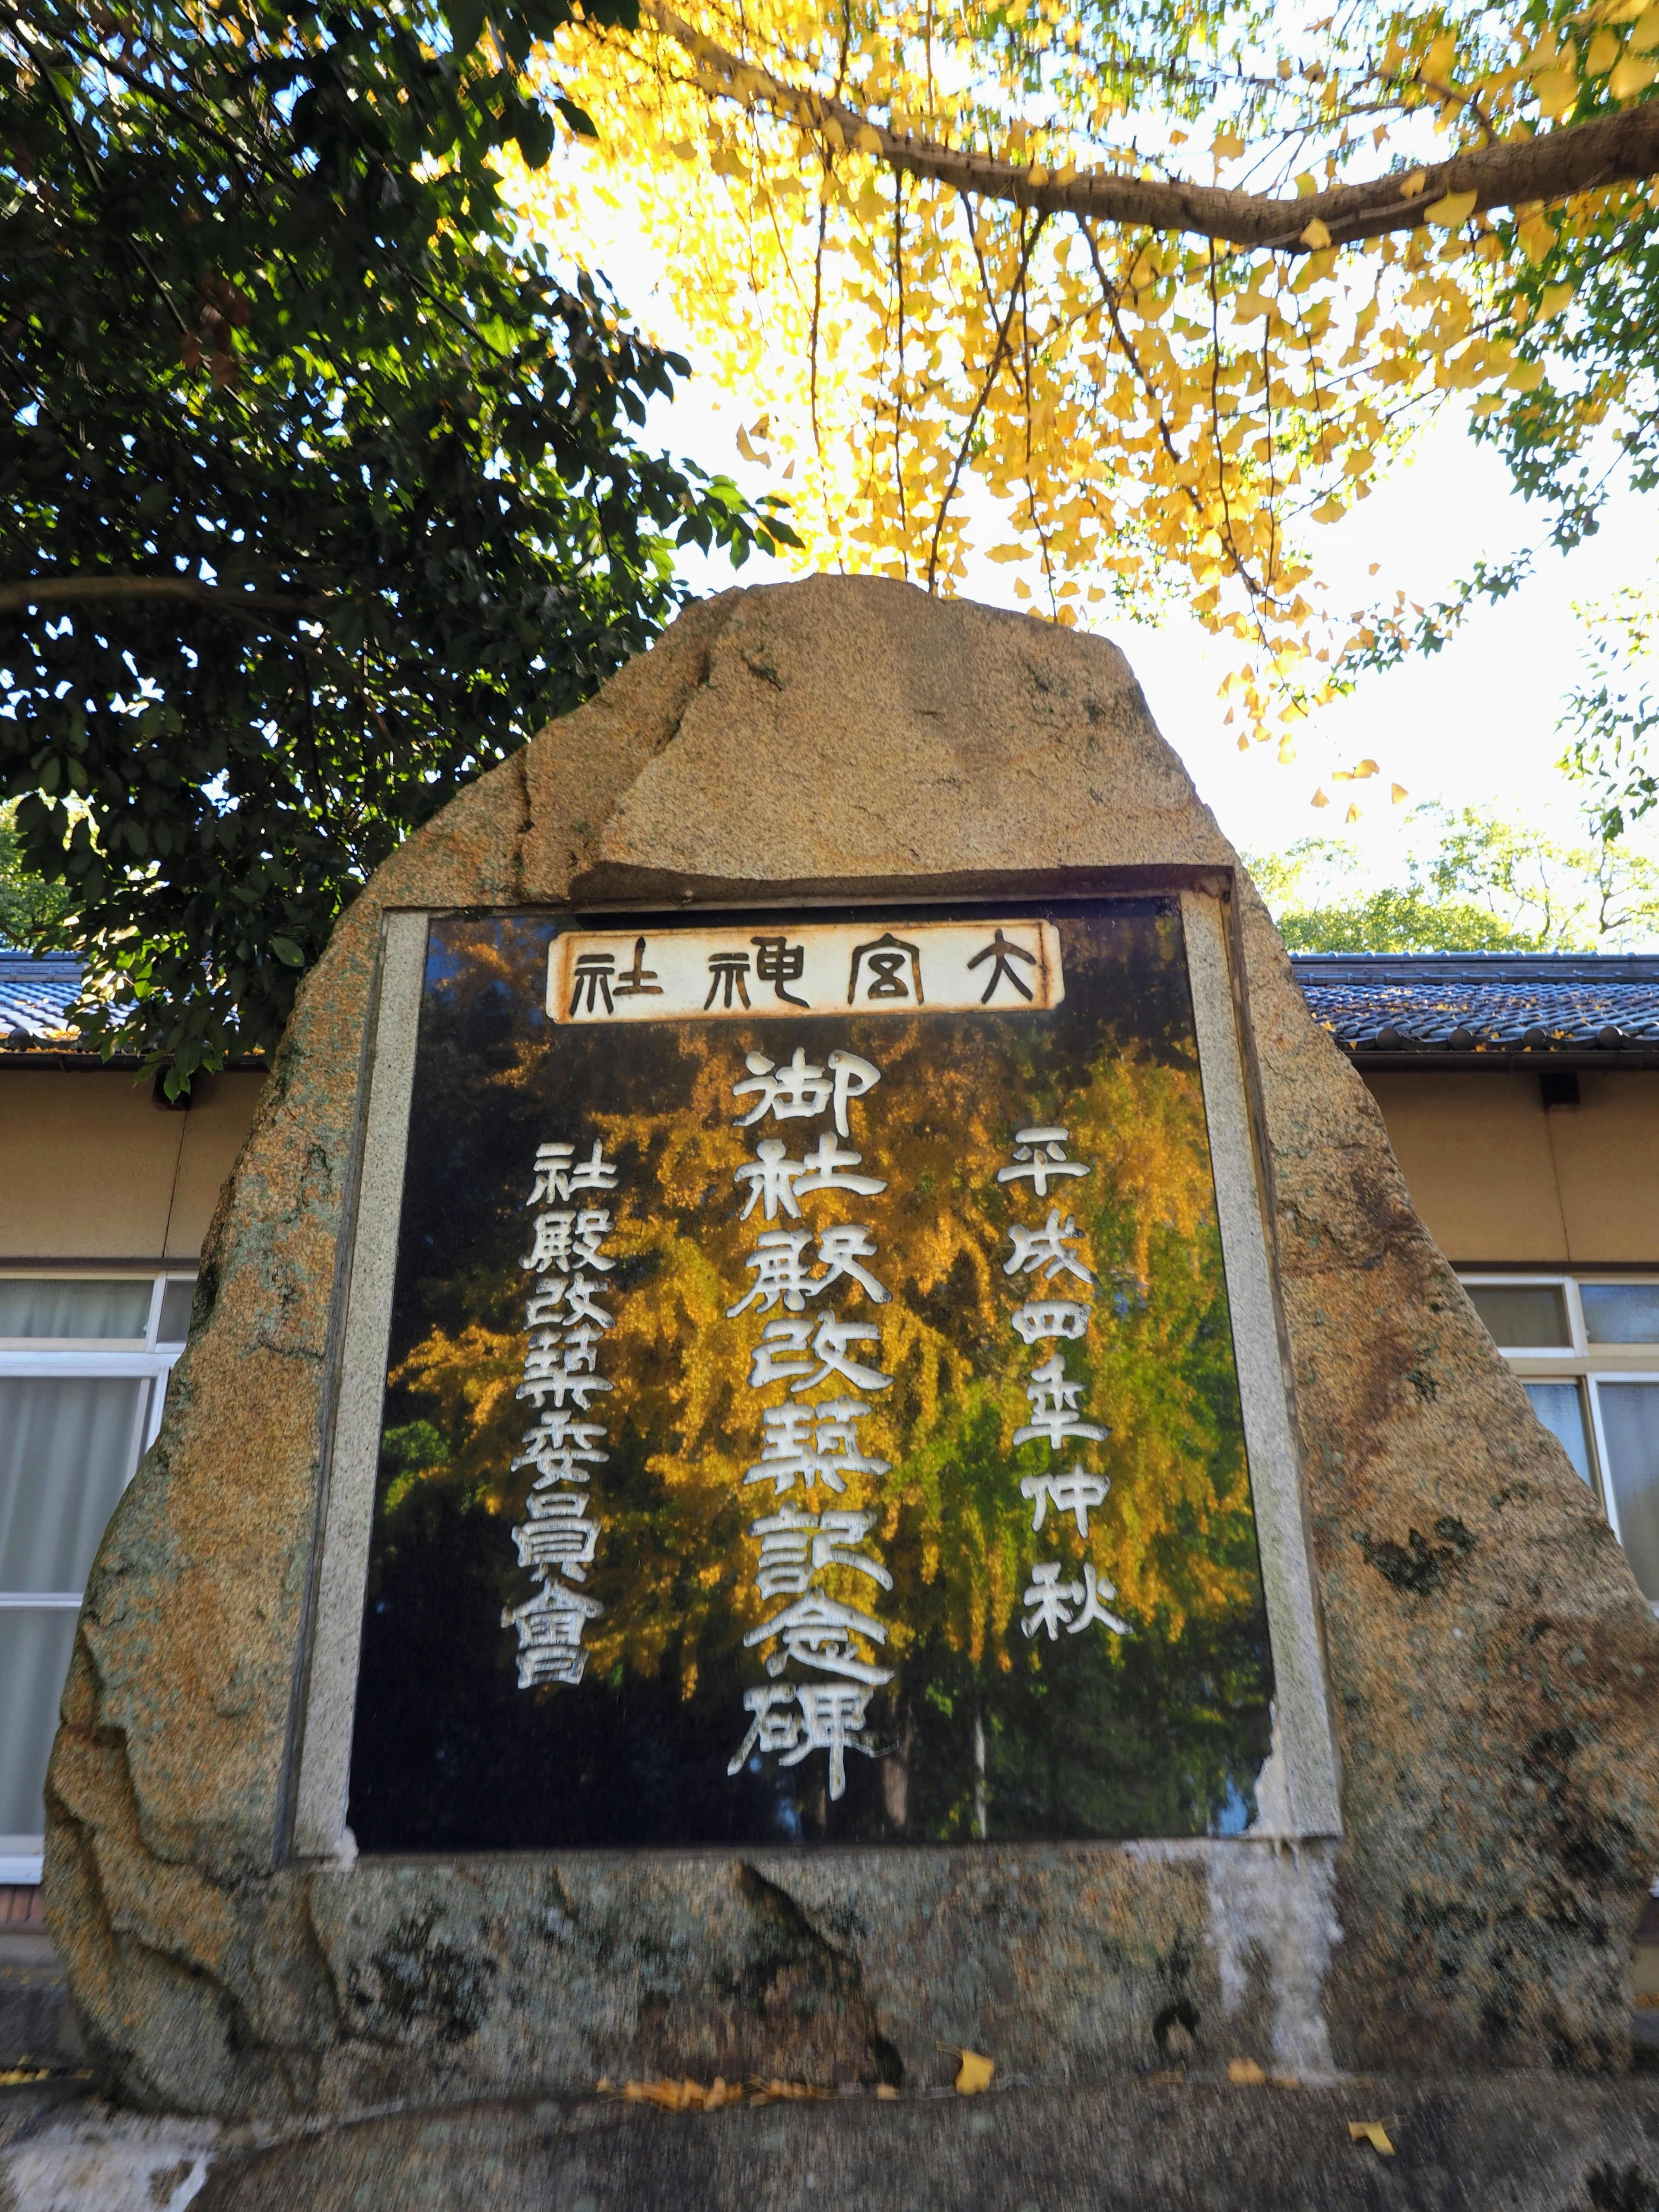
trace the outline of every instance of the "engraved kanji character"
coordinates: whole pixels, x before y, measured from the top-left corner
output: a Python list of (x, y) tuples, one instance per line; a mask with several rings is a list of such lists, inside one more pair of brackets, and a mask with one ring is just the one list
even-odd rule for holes
[(823, 1364), (817, 1371), (792, 1383), (792, 1392), (798, 1395), (836, 1375), (843, 1377), (856, 1390), (874, 1391), (890, 1388), (891, 1377), (848, 1357), (847, 1346), (854, 1341), (878, 1341), (879, 1330), (872, 1324), (856, 1323), (826, 1316), (820, 1322), (811, 1340), (811, 1349)]
[(785, 1141), (775, 1138), (763, 1138), (757, 1143), (757, 1158), (734, 1170), (734, 1182), (750, 1183), (749, 1195), (738, 1218), (747, 1220), (758, 1200), (768, 1222), (776, 1219), (780, 1206), (788, 1218), (799, 1219), (802, 1216), (794, 1194), (796, 1181), (805, 1171), (802, 1163), (787, 1158)]
[(728, 1764), (728, 1776), (737, 1776), (753, 1754), (793, 1750), (799, 1740), (800, 1726), (795, 1685), (769, 1685), (744, 1691), (744, 1705), (755, 1717), (737, 1753)]
[(1015, 1332), (1028, 1345), (1047, 1337), (1074, 1341), (1085, 1336), (1091, 1311), (1090, 1305), (1064, 1299), (1029, 1301), (1015, 1310), (1010, 1318)]
[(889, 1303), (890, 1294), (872, 1274), (858, 1262), (864, 1258), (875, 1256), (878, 1249), (868, 1229), (858, 1224), (836, 1224), (825, 1229), (819, 1234), (816, 1257), (830, 1271), (811, 1282), (811, 1291), (815, 1296), (844, 1277), (855, 1280), (875, 1304)]
[(607, 1209), (589, 1208), (575, 1212), (566, 1210), (542, 1213), (535, 1218), (533, 1249), (519, 1264), (540, 1273), (551, 1266), (562, 1274), (578, 1267), (589, 1267), (608, 1273), (616, 1263), (601, 1251), (601, 1241), (612, 1230), (612, 1217)]
[(532, 1465), (538, 1470), (537, 1490), (556, 1481), (589, 1481), (588, 1466), (606, 1462), (610, 1454), (597, 1448), (598, 1441), (608, 1435), (605, 1425), (574, 1420), (562, 1409), (542, 1412), (536, 1427), (522, 1434), (526, 1450), (512, 1460), (512, 1470)]
[(1088, 1538), (1088, 1513), (1102, 1505), (1110, 1486), (1109, 1479), (1087, 1471), (1076, 1463), (1069, 1473), (1047, 1473), (1024, 1476), (1020, 1485), (1022, 1494), (1034, 1503), (1033, 1532), (1042, 1529), (1050, 1504), (1060, 1516), (1073, 1512), (1080, 1537)]
[(1092, 1622), (1097, 1620), (1113, 1632), (1123, 1636), (1131, 1636), (1133, 1632), (1129, 1625), (1107, 1608), (1100, 1601), (1115, 1597), (1115, 1587), (1103, 1577), (1098, 1578), (1092, 1565), (1085, 1560), (1082, 1569), (1084, 1582), (1082, 1609), (1070, 1623), (1068, 1632), (1074, 1634), (1080, 1632)]
[(833, 1096), (834, 1084), (825, 1069), (807, 1060), (804, 1048), (798, 1047), (787, 1065), (779, 1065), (760, 1052), (750, 1052), (744, 1060), (750, 1075), (732, 1086), (732, 1095), (738, 1098), (750, 1093), (759, 1093), (758, 1102), (735, 1126), (747, 1127), (771, 1114), (775, 1119), (809, 1118), (819, 1114)]
[(716, 952), (709, 957), (708, 963), (711, 981), (704, 1010), (712, 1010), (717, 994), (723, 990), (722, 1006), (728, 1010), (734, 1006), (734, 991), (745, 1010), (751, 1006), (745, 979), (750, 969), (750, 956), (745, 951)]
[(599, 1525), (585, 1518), (586, 1496), (567, 1492), (532, 1493), (527, 1504), (531, 1519), (513, 1530), (520, 1567), (560, 1572), (579, 1583), (586, 1580), (586, 1566), (593, 1561)]
[(617, 1164), (605, 1160), (600, 1142), (596, 1139), (587, 1161), (575, 1162), (574, 1145), (562, 1142), (548, 1142), (538, 1146), (532, 1192), (526, 1205), (568, 1203), (574, 1194), (584, 1189), (609, 1190), (615, 1187), (618, 1172)]
[(846, 1190), (860, 1195), (876, 1195), (888, 1188), (885, 1180), (844, 1171), (860, 1164), (862, 1156), (854, 1150), (843, 1151), (828, 1132), (821, 1134), (815, 1147), (805, 1154), (803, 1164), (805, 1172), (796, 1178), (794, 1188), (799, 1196), (820, 1190)]
[(617, 974), (614, 981), (615, 995), (618, 998), (635, 995), (662, 995), (663, 992), (655, 971), (647, 969), (643, 964), (647, 940), (643, 935), (636, 939), (632, 967)]
[(787, 983), (800, 980), (805, 973), (805, 949), (804, 945), (790, 945), (783, 934), (755, 936), (750, 941), (757, 948), (755, 961), (755, 972), (757, 981), (771, 983), (779, 1000), (805, 1010), (810, 1003), (785, 988)]
[(876, 1520), (873, 1513), (830, 1510), (820, 1515), (787, 1505), (750, 1525), (750, 1534), (763, 1540), (756, 1584), (762, 1597), (768, 1600), (781, 1595), (805, 1593), (816, 1574), (830, 1565), (842, 1565), (864, 1574), (888, 1590), (893, 1587), (892, 1577), (880, 1562), (863, 1557), (853, 1547), (861, 1543)]
[(1010, 1224), (1009, 1233), (1013, 1247), (1012, 1255), (1003, 1266), (1006, 1275), (1042, 1270), (1044, 1279), (1050, 1280), (1064, 1270), (1092, 1285), (1095, 1276), (1065, 1249), (1068, 1243), (1079, 1242), (1073, 1217), (1067, 1215), (1062, 1224), (1058, 1207), (1050, 1209), (1045, 1226), (1034, 1231), (1019, 1224)]
[(539, 1407), (550, 1397), (562, 1408), (568, 1400), (580, 1411), (587, 1410), (594, 1393), (610, 1393), (613, 1384), (592, 1372), (592, 1353), (581, 1346), (568, 1357), (556, 1336), (544, 1334), (532, 1340), (526, 1358), (524, 1378), (514, 1395), (532, 1399)]
[(807, 1060), (803, 1048), (798, 1048), (790, 1063), (781, 1066), (757, 1051), (745, 1056), (750, 1079), (733, 1085), (734, 1097), (759, 1091), (759, 1102), (736, 1126), (748, 1126), (771, 1113), (777, 1120), (817, 1116), (832, 1101), (836, 1129), (843, 1138), (849, 1134), (848, 1108), (850, 1101), (863, 1097), (880, 1079), (880, 1071), (860, 1055), (841, 1049), (829, 1054), (827, 1070)]
[(1078, 1401), (1085, 1384), (1067, 1379), (1062, 1354), (1056, 1352), (1033, 1372), (1025, 1394), (1032, 1405), (1032, 1422), (1015, 1431), (1014, 1445), (1045, 1439), (1052, 1450), (1059, 1450), (1069, 1440), (1080, 1437), (1103, 1442), (1111, 1431), (1077, 1418)]
[(1030, 966), (1036, 966), (1036, 956), (1007, 939), (999, 926), (991, 942), (965, 963), (970, 972), (988, 959), (994, 961), (981, 1003), (988, 1005), (1000, 982), (1006, 978), (1023, 1000), (1032, 1001), (1033, 992), (1009, 963), (1016, 959)]
[(855, 1637), (878, 1644), (885, 1644), (886, 1630), (880, 1622), (832, 1599), (821, 1591), (811, 1590), (769, 1621), (748, 1632), (743, 1639), (747, 1649), (777, 1638), (782, 1648), (767, 1659), (767, 1671), (776, 1678), (790, 1661), (876, 1686), (892, 1680), (892, 1673), (854, 1655), (851, 1645)]
[(1085, 1594), (1082, 1583), (1060, 1583), (1061, 1566), (1060, 1562), (1036, 1563), (1031, 1569), (1032, 1583), (1024, 1595), (1023, 1602), (1030, 1610), (1021, 1624), (1028, 1639), (1044, 1628), (1052, 1642), (1057, 1639), (1058, 1626), (1068, 1626), (1072, 1619), (1071, 1607), (1082, 1601)]
[(569, 1278), (561, 1275), (544, 1278), (526, 1306), (526, 1326), (530, 1328), (556, 1325), (566, 1318), (572, 1322), (592, 1322), (605, 1329), (612, 1327), (615, 1316), (594, 1302), (594, 1292), (604, 1285), (591, 1283), (585, 1273), (579, 1273)]
[(866, 1001), (914, 1000), (917, 1005), (925, 1004), (919, 948), (915, 943), (901, 940), (890, 930), (876, 939), (855, 946), (852, 952), (848, 1000), (849, 1006), (854, 1003), (862, 968), (866, 976), (865, 996)]
[(851, 1748), (872, 1757), (881, 1755), (878, 1747), (862, 1734), (869, 1692), (831, 1683), (801, 1685), (796, 1692), (803, 1724), (802, 1740), (779, 1761), (781, 1767), (798, 1765), (815, 1748), (830, 1753), (830, 1797), (837, 1801), (845, 1791), (845, 1753)]
[(999, 1185), (1030, 1179), (1036, 1197), (1046, 1198), (1049, 1180), (1086, 1176), (1091, 1171), (1088, 1164), (1070, 1161), (1065, 1152), (1069, 1133), (1065, 1127), (1034, 1127), (1016, 1132), (1012, 1164), (999, 1169), (996, 1178)]
[(821, 1482), (838, 1493), (845, 1489), (845, 1475), (852, 1472), (881, 1475), (890, 1471), (890, 1463), (865, 1455), (860, 1449), (855, 1425), (870, 1410), (859, 1401), (839, 1399), (821, 1401), (816, 1406), (787, 1404), (763, 1411), (763, 1458), (745, 1471), (744, 1485), (769, 1480), (780, 1498), (798, 1483), (809, 1489)]
[(811, 1231), (763, 1232), (744, 1265), (757, 1275), (755, 1283), (741, 1300), (726, 1310), (727, 1318), (735, 1318), (757, 1301), (762, 1312), (769, 1311), (781, 1300), (787, 1310), (803, 1311), (806, 1297), (820, 1286), (805, 1272), (805, 1249), (812, 1242)]
[(501, 1612), (501, 1626), (515, 1626), (519, 1636), (518, 1686), (526, 1689), (550, 1680), (574, 1686), (580, 1681), (586, 1657), (580, 1644), (585, 1623), (605, 1611), (600, 1602), (560, 1583), (542, 1583), (529, 1601)]

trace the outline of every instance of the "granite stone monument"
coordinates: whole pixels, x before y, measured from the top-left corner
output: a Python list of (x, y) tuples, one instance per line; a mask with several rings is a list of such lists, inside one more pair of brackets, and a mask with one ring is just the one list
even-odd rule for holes
[(884, 581), (818, 579), (699, 602), (594, 699), (464, 793), (376, 872), (305, 985), (214, 1227), (163, 1430), (112, 1522), (88, 1589), (48, 1784), (47, 1908), (100, 2081), (135, 2102), (265, 2119), (665, 2073), (900, 2089), (945, 2080), (961, 2045), (1041, 2085), (1237, 2058), (1309, 2081), (1359, 2069), (1626, 2066), (1630, 1938), (1656, 1860), (1657, 1631), (1610, 1533), (1414, 1216), (1367, 1092), (1306, 1012), (1267, 914), (1109, 644)]

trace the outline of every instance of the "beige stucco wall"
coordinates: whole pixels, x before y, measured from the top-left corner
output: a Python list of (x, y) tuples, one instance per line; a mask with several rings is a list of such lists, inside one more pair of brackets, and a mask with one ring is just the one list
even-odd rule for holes
[[(1455, 1261), (1591, 1266), (1625, 1263), (1659, 1266), (1659, 1073), (1580, 1075), (1581, 1105), (1544, 1110), (1533, 1074), (1379, 1074), (1368, 1077), (1414, 1204), (1443, 1249)], [(0, 1068), (0, 1156), (6, 1175), (0, 1214), (0, 1261), (195, 1259), (222, 1188), (251, 1123), (262, 1077), (241, 1073), (202, 1080), (188, 1112), (161, 1110), (126, 1070), (42, 1071)]]
[(167, 1110), (154, 1104), (149, 1080), (136, 1085), (130, 1069), (69, 1071), (0, 1068), (0, 1159), (4, 1164), (3, 1200), (0, 1200), (0, 1262), (197, 1260), (219, 1195), (250, 1125), (263, 1078), (256, 1073), (230, 1073), (200, 1080), (188, 1110)]
[(1528, 1073), (1403, 1073), (1368, 1076), (1413, 1202), (1436, 1240), (1455, 1263), (1514, 1262), (1591, 1267), (1629, 1263), (1659, 1266), (1659, 1073), (1581, 1073), (1579, 1106), (1543, 1108), (1537, 1076)]

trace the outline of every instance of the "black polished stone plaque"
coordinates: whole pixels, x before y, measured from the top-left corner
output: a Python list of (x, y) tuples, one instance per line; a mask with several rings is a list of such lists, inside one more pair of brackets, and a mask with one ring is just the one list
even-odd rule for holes
[(1272, 1671), (1180, 916), (1174, 904), (1149, 900), (974, 909), (617, 919), (434, 918), (421, 1017), (353, 1752), (349, 1821), (363, 1851), (986, 1841), (1231, 1834), (1249, 1826), (1271, 1732)]

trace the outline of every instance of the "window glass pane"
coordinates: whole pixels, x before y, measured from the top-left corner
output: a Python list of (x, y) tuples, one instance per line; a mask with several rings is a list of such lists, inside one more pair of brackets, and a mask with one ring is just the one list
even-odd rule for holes
[(1589, 1340), (1598, 1344), (1659, 1343), (1659, 1283), (1587, 1284), (1580, 1286)]
[[(139, 1407), (150, 1386), (147, 1378), (73, 1377), (0, 1377), (0, 1589), (13, 1591), (80, 1590), (84, 1583), (103, 1530), (132, 1466)], [(0, 1712), (0, 1735), (10, 1724)]]
[(43, 1788), (49, 1754), (71, 1652), (77, 1613), (70, 1608), (51, 1609), (0, 1609), (0, 1683), (4, 1685), (4, 1725), (0, 1727), (0, 1834), (21, 1837), (40, 1834), (44, 1826)]
[(1607, 1449), (1607, 1479), (1615, 1503), (1620, 1534), (1638, 1584), (1649, 1600), (1659, 1600), (1659, 1383), (1620, 1382), (1597, 1384), (1604, 1434)]
[(1561, 1443), (1577, 1472), (1588, 1485), (1594, 1486), (1582, 1401), (1578, 1386), (1570, 1382), (1528, 1382), (1523, 1386), (1539, 1421)]
[(153, 1285), (147, 1279), (27, 1278), (0, 1279), (0, 1338), (143, 1339), (146, 1331)]
[(173, 1279), (167, 1282), (163, 1290), (157, 1334), (157, 1343), (171, 1345), (183, 1343), (187, 1338), (195, 1286), (194, 1279)]
[(1498, 1345), (1504, 1347), (1566, 1346), (1571, 1343), (1564, 1294), (1559, 1286), (1547, 1285), (1466, 1285), (1476, 1311)]

